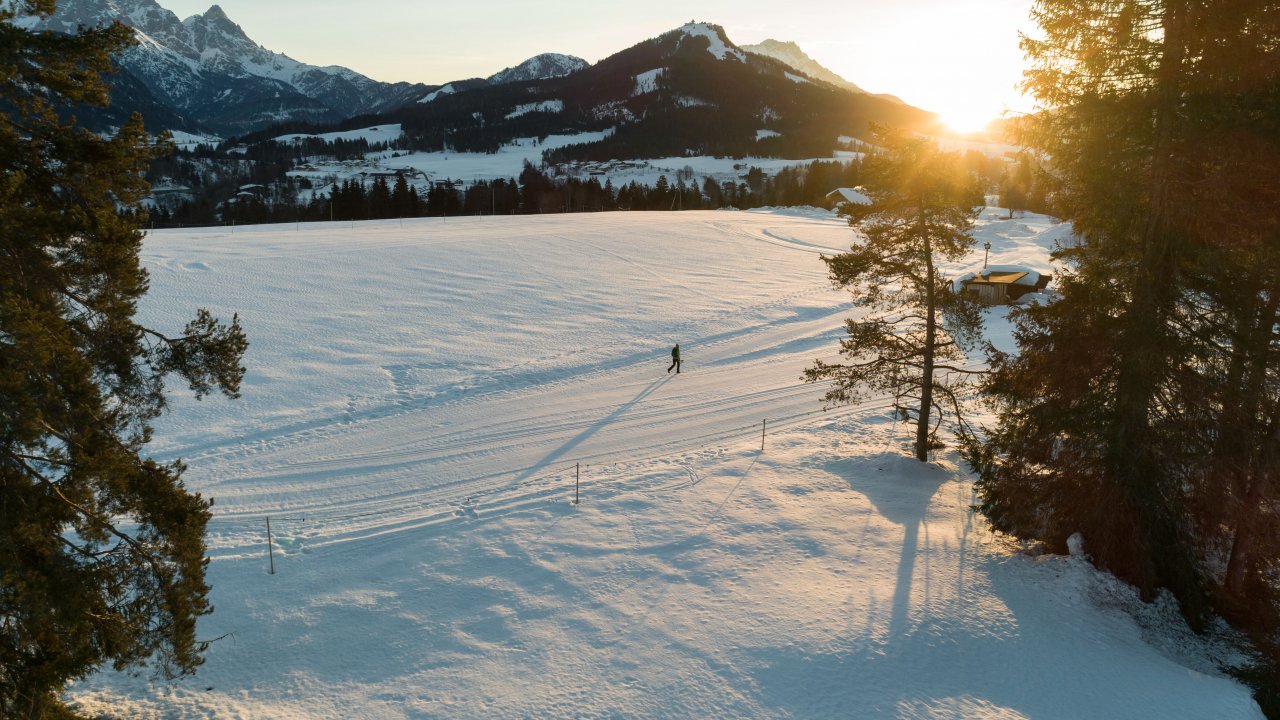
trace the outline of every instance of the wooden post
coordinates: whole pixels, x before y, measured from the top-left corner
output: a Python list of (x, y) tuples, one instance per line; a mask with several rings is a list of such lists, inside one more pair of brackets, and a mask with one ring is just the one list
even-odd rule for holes
[(762, 424), (761, 453), (763, 453), (765, 448), (765, 436), (767, 425), (767, 418), (762, 421)]
[(273, 552), (272, 535), (269, 516), (266, 519), (267, 530), (268, 534), (268, 543), (270, 566), (270, 574), (274, 574), (274, 561)]
[(575, 498), (574, 503), (575, 505), (579, 504), (580, 469), (580, 463), (575, 463)]

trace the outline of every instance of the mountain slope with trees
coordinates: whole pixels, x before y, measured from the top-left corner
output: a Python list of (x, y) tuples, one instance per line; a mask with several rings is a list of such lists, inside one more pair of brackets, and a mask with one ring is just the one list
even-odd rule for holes
[[(488, 152), (516, 138), (560, 133), (612, 130), (604, 140), (547, 153), (548, 162), (619, 159), (706, 154), (727, 156), (812, 157), (828, 156), (840, 136), (864, 136), (872, 123), (918, 131), (937, 130), (935, 115), (888, 99), (855, 92), (796, 74), (793, 68), (777, 60), (740, 51), (715, 24), (693, 23), (621, 51), (569, 76), (496, 87), (480, 87), (439, 97), (430, 103), (360, 120), (402, 123), (410, 150), (431, 150), (444, 148)], [(525, 107), (539, 107), (534, 111), (516, 112)]]

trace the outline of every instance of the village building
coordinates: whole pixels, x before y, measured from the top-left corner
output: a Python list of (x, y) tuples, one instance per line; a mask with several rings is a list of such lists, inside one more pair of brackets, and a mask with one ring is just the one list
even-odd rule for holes
[(958, 278), (952, 286), (956, 291), (971, 294), (984, 304), (1012, 304), (1017, 302), (1025, 295), (1045, 289), (1051, 279), (1050, 275), (1041, 273), (1025, 266), (1005, 265), (993, 265), (976, 272), (967, 273)]
[(838, 188), (828, 193), (825, 197), (828, 204), (832, 207), (837, 210), (843, 205), (849, 203), (860, 205), (871, 205), (872, 201), (866, 194), (864, 188), (860, 187), (854, 188)]

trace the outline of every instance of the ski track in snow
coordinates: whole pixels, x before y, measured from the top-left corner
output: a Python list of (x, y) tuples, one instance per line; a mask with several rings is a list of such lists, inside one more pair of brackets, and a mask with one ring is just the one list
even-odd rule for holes
[[(242, 400), (195, 402), (180, 392), (157, 428), (156, 456), (188, 461), (187, 485), (216, 500), (208, 537), (215, 613), (201, 623), (201, 638), (222, 636), (196, 678), (166, 685), (105, 671), (74, 687), (71, 697), (89, 711), (143, 718), (700, 717), (1036, 718), (1261, 717), (1244, 688), (1217, 675), (1192, 641), (1153, 643), (1121, 606), (1141, 604), (1077, 559), (1017, 556), (973, 514), (971, 480), (948, 451), (926, 466), (902, 456), (908, 431), (889, 420), (884, 397), (823, 412), (823, 386), (799, 381), (813, 358), (834, 359), (850, 304), (816, 256), (845, 250), (853, 237), (843, 221), (825, 212), (628, 213), (320, 224), (153, 233), (142, 251), (153, 282), (140, 319), (163, 329), (178, 327), (200, 305), (225, 318), (238, 311), (251, 340)], [(1047, 246), (1070, 231), (1047, 218), (987, 209), (976, 230), (976, 255), (945, 270), (954, 275), (982, 266), (982, 242), (992, 242), (991, 262), (1022, 263), (1052, 273)], [(271, 516), (276, 575), (267, 575), (265, 517)], [(684, 372), (664, 374), (674, 342), (684, 350)], [(1008, 337), (1002, 309), (988, 312), (992, 337)]]
[[(564, 284), (567, 275), (543, 269), (534, 254), (590, 252), (594, 262), (609, 263), (609, 272), (673, 292), (683, 300), (699, 297), (712, 312), (675, 318), (663, 330), (697, 352), (698, 373), (684, 372), (679, 390), (666, 386), (672, 375), (648, 384), (659, 364), (652, 350), (619, 354), (609, 352), (612, 342), (534, 358), (525, 363), (495, 367), (461, 387), (438, 386), (415, 398), (397, 390), (384, 400), (301, 423), (245, 434), (239, 442), (193, 444), (176, 450), (204, 476), (221, 478), (207, 491), (218, 499), (215, 526), (235, 519), (304, 513), (317, 521), (385, 514), (385, 523), (412, 523), (416, 513), (430, 512), (463, 494), (484, 496), (548, 471), (563, 471), (552, 465), (638, 454), (676, 454), (698, 444), (744, 436), (763, 418), (783, 419), (813, 412), (815, 388), (798, 381), (799, 370), (769, 381), (783, 384), (732, 393), (741, 365), (799, 338), (797, 350), (819, 353), (829, 350), (831, 330), (842, 323), (841, 295), (821, 281), (821, 266), (808, 267), (808, 285), (737, 307), (724, 301), (720, 283), (698, 288), (700, 270), (650, 255), (649, 248), (615, 250), (583, 236), (568, 236), (556, 229), (546, 233), (530, 232), (501, 244), (525, 274), (541, 276), (543, 288)], [(441, 238), (359, 240), (358, 250), (287, 246), (288, 229), (262, 230), (265, 247), (296, 260), (342, 253), (367, 254), (413, 247), (433, 251), (462, 246), (471, 241), (448, 238), (448, 222), (440, 222)], [(707, 226), (720, 243), (744, 236), (790, 250), (812, 246), (779, 239), (767, 229), (748, 231), (712, 223)], [(826, 308), (787, 313), (798, 300), (823, 297)], [(215, 532), (210, 542), (216, 553), (237, 554)], [(687, 425), (673, 437), (662, 437), (661, 428), (681, 421)], [(496, 283), (509, 272), (474, 275), (480, 283)], [(245, 242), (235, 239), (254, 231), (238, 231), (221, 250), (233, 250)], [(422, 221), (405, 233), (413, 237), (432, 221)], [(496, 422), (491, 412), (495, 404), (508, 416)], [(155, 266), (173, 269), (172, 260), (155, 259)], [(598, 358), (587, 365), (574, 358), (582, 354)], [(849, 231), (837, 226), (841, 239)]]

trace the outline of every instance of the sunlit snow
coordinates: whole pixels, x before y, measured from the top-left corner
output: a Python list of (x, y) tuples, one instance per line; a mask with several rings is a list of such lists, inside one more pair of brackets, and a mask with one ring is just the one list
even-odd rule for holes
[(741, 62), (746, 62), (745, 53), (738, 49), (728, 47), (715, 28), (709, 24), (693, 22), (685, 25), (675, 31), (691, 37), (699, 37), (706, 38), (709, 44), (707, 49), (709, 53), (720, 60), (731, 58)]
[[(176, 398), (153, 447), (160, 458), (185, 457), (188, 486), (215, 500), (208, 538), (214, 611), (197, 633), (213, 642), (197, 677), (170, 684), (106, 672), (76, 684), (70, 695), (86, 712), (140, 718), (624, 717), (629, 718), (1260, 718), (1245, 688), (1215, 671), (1204, 644), (1166, 618), (1164, 635), (1132, 616), (1161, 612), (1077, 558), (1024, 556), (972, 513), (971, 478), (948, 448), (923, 465), (905, 455), (909, 431), (889, 418), (887, 398), (823, 413), (820, 387), (799, 381), (813, 358), (834, 359), (849, 298), (829, 285), (820, 255), (840, 252), (853, 240), (850, 228), (827, 211), (802, 209), (753, 212), (599, 213), (155, 231), (142, 252), (152, 283), (140, 318), (162, 331), (177, 331), (198, 305), (225, 318), (238, 311), (250, 340), (242, 400)], [(1070, 229), (1046, 217), (986, 209), (976, 237), (992, 244), (990, 260), (1052, 270), (1047, 250)], [(1008, 341), (1003, 308), (988, 312), (991, 336)], [(952, 276), (982, 265), (980, 250), (944, 270)], [(683, 372), (667, 375), (670, 346), (683, 349)]]

